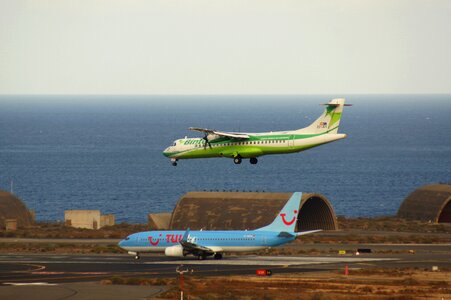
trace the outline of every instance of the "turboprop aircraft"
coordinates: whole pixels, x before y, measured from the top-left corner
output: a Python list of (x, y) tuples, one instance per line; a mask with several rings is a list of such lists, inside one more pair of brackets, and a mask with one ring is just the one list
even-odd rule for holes
[(146, 252), (163, 252), (166, 256), (173, 257), (184, 257), (188, 255), (192, 255), (196, 256), (200, 259), (205, 259), (209, 256), (214, 256), (215, 259), (221, 259), (224, 252), (239, 252), (254, 251), (282, 245), (294, 240), (299, 236), (316, 232), (322, 230), (315, 230), (300, 232), (295, 232), (296, 223), (302, 194), (301, 192), (295, 192), (285, 205), (271, 224), (264, 227), (253, 230), (207, 231), (209, 230), (190, 231), (189, 227), (186, 231), (151, 231), (135, 233), (131, 235), (119, 242), (118, 246), (128, 251), (128, 253), (135, 256), (135, 259), (139, 259), (139, 253)]
[(190, 127), (189, 130), (204, 132), (204, 137), (200, 138), (186, 138), (175, 140), (172, 145), (167, 148), (163, 151), (163, 155), (171, 159), (172, 165), (176, 166), (179, 159), (209, 158), (216, 157), (224, 157), (233, 158), (235, 164), (240, 164), (243, 158), (249, 158), (251, 164), (255, 164), (258, 162), (257, 157), (272, 154), (283, 154), (299, 152), (324, 144), (345, 138), (347, 134), (339, 134), (338, 129), (344, 105), (345, 106), (350, 106), (350, 104), (345, 104), (345, 99), (334, 99), (325, 104), (326, 108), (322, 115), (309, 126), (301, 129), (284, 131), (256, 133), (227, 132), (195, 127)]

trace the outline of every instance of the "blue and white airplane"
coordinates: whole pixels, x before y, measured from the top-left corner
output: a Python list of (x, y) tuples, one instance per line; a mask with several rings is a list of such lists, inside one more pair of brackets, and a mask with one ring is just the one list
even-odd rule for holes
[(243, 252), (260, 250), (282, 245), (290, 242), (294, 240), (299, 236), (316, 232), (322, 230), (315, 230), (300, 232), (295, 232), (296, 223), (302, 194), (301, 192), (295, 192), (282, 209), (272, 223), (266, 226), (255, 230), (205, 231), (191, 231), (188, 229), (185, 231), (151, 231), (135, 233), (130, 235), (119, 243), (118, 245), (130, 254), (135, 256), (135, 259), (139, 259), (139, 254), (143, 252), (161, 252), (170, 257), (184, 257), (188, 255), (192, 255), (196, 256), (200, 259), (205, 259), (209, 256), (214, 256), (215, 259), (221, 259), (224, 252)]

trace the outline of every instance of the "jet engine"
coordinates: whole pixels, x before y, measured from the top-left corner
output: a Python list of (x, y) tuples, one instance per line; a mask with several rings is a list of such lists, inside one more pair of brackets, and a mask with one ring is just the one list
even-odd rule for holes
[(183, 247), (180, 245), (174, 245), (176, 246), (167, 247), (165, 250), (165, 254), (166, 256), (175, 257), (182, 257), (186, 255), (183, 250)]

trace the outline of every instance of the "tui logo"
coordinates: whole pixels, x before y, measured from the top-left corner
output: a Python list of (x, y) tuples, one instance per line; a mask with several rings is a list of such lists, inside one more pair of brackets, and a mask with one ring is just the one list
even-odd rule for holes
[(292, 225), (295, 222), (298, 211), (296, 210), (294, 210), (294, 216), (291, 221), (287, 221), (285, 217), (286, 217), (286, 214), (285, 213), (281, 213), (280, 215), (284, 224), (288, 226)]
[[(155, 241), (154, 242), (152, 236), (149, 236), (148, 239), (151, 245), (153, 246), (157, 246), (159, 244), (160, 240), (158, 237), (157, 237)], [(161, 238), (161, 233), (160, 236)]]

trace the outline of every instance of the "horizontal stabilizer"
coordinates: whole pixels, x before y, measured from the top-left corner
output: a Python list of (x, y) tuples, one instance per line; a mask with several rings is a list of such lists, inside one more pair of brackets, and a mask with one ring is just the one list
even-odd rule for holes
[(322, 229), (318, 229), (320, 230), (314, 230), (308, 231), (298, 232), (294, 233), (297, 235), (295, 236), (300, 236), (314, 233), (322, 231)]
[[(337, 107), (341, 105), (337, 103), (323, 103), (319, 105), (328, 106)], [(351, 106), (354, 104), (343, 104), (343, 106)]]

